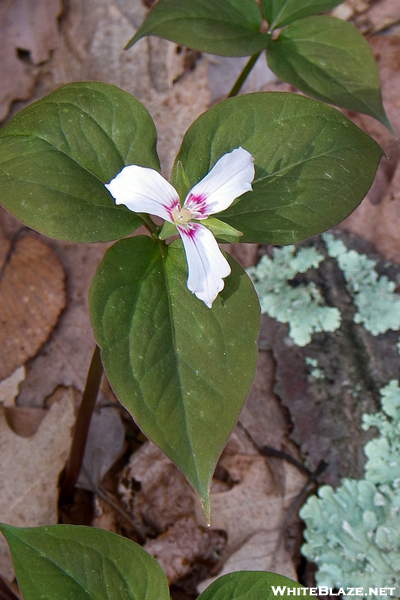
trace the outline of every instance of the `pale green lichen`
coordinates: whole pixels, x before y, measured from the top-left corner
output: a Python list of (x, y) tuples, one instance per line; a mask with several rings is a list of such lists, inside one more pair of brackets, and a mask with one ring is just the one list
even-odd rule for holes
[(317, 268), (324, 257), (313, 248), (301, 248), (296, 252), (295, 246), (289, 246), (279, 249), (274, 249), (272, 259), (264, 255), (256, 267), (251, 267), (247, 271), (253, 282), (259, 297), (262, 312), (267, 314), (280, 322), (289, 324), (289, 335), (298, 346), (304, 346), (311, 342), (311, 333), (325, 331), (333, 332), (341, 325), (340, 313), (337, 308), (326, 306), (318, 288), (312, 283), (291, 286), (288, 282), (294, 279), (298, 273), (304, 273), (311, 268)]
[(332, 234), (322, 234), (329, 256), (336, 258), (345, 278), (346, 284), (352, 296), (357, 312), (354, 317), (354, 321), (363, 325), (372, 335), (378, 335), (391, 329), (396, 330), (400, 329), (400, 295), (394, 293), (395, 283), (384, 276), (379, 276), (375, 269), (377, 262), (353, 250), (348, 250), (342, 241), (334, 238)]
[(308, 558), (316, 562), (319, 568), (315, 575), (317, 585), (333, 588), (363, 588), (366, 596), (370, 587), (400, 586), (400, 490), (387, 486), (378, 486), (367, 480), (357, 481), (346, 478), (335, 492), (330, 486), (322, 486), (317, 496), (310, 497), (299, 513), (308, 526), (304, 533), (307, 543), (302, 546), (302, 553)]
[(363, 415), (363, 429), (376, 426), (380, 435), (365, 445), (365, 452), (368, 458), (365, 468), (365, 478), (360, 481), (345, 479), (336, 490), (329, 486), (321, 487), (317, 496), (310, 497), (300, 511), (300, 516), (307, 523), (304, 535), (307, 543), (302, 546), (302, 553), (319, 566), (315, 576), (318, 585), (339, 588), (359, 587), (367, 590), (372, 587), (400, 586), (400, 388), (397, 381), (391, 381), (381, 392), (382, 411), (372, 415)]
[(374, 483), (390, 484), (395, 481), (400, 483), (400, 388), (397, 380), (393, 380), (381, 390), (382, 401), (382, 411), (372, 415), (363, 415), (363, 421), (362, 428), (366, 430), (373, 426), (377, 427), (380, 437), (372, 440), (366, 444), (364, 451), (368, 459), (365, 468), (365, 475), (368, 480)]
[(314, 379), (318, 380), (319, 379), (324, 379), (325, 376), (321, 368), (319, 368), (317, 359), (310, 357), (306, 356), (308, 357), (305, 357), (305, 364), (310, 367), (312, 367), (310, 371), (310, 376)]
[[(289, 335), (298, 346), (304, 346), (310, 343), (312, 333), (321, 331), (332, 332), (339, 328), (341, 321), (340, 311), (335, 307), (326, 306), (319, 290), (314, 283), (302, 284), (293, 286), (288, 283), (295, 278), (298, 273), (304, 273), (311, 268), (317, 268), (325, 258), (314, 248), (302, 248), (297, 251), (293, 245), (280, 249), (274, 249), (272, 258), (264, 256), (256, 267), (251, 267), (247, 271), (253, 281), (260, 300), (261, 310), (278, 321), (289, 324)], [(337, 260), (357, 310), (353, 321), (361, 324), (373, 335), (378, 335), (387, 331), (400, 329), (400, 295), (394, 292), (396, 284), (385, 276), (379, 276), (375, 269), (377, 263), (363, 254), (348, 249), (342, 241), (334, 238), (332, 234), (327, 233), (322, 235), (329, 255)], [(400, 339), (397, 349), (400, 354)]]

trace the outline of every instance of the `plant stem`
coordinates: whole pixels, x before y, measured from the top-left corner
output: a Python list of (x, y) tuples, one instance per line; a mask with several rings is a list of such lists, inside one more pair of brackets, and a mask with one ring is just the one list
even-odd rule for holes
[(148, 229), (148, 231), (152, 234), (158, 230), (159, 228), (146, 213), (138, 213), (141, 218), (142, 218), (144, 226)]
[(240, 74), (228, 95), (228, 98), (236, 96), (239, 92), (241, 88), (248, 76), (254, 65), (261, 53), (261, 51), (250, 57), (244, 68)]
[(85, 388), (82, 397), (77, 417), (74, 434), (69, 457), (64, 471), (61, 478), (60, 485), (59, 505), (67, 501), (72, 495), (81, 467), (83, 458), (91, 419), (97, 398), (103, 371), (103, 367), (101, 361), (99, 347), (96, 345), (92, 358), (87, 377)]

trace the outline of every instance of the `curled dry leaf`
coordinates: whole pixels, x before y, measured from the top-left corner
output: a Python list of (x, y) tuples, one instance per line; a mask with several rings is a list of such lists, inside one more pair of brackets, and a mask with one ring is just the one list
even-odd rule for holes
[[(51, 249), (41, 240), (32, 236), (23, 236), (11, 245), (5, 240), (1, 240), (0, 253), (2, 259), (0, 275), (0, 380), (7, 377), (28, 359), (34, 356), (49, 336), (58, 319), (59, 315), (65, 304), (65, 279), (63, 267)], [(3, 252), (7, 244), (9, 244), (7, 253)]]
[[(13, 0), (0, 3), (0, 54), (2, 58), (0, 65), (0, 80), (2, 84), (0, 90), (0, 121), (6, 117), (10, 106), (13, 100), (28, 98), (33, 88), (38, 70), (34, 67), (48, 58), (51, 50), (56, 47), (58, 40), (58, 25), (57, 20), (62, 10), (62, 0), (37, 0), (33, 3), (29, 0)], [(24, 54), (28, 60), (23, 60)]]

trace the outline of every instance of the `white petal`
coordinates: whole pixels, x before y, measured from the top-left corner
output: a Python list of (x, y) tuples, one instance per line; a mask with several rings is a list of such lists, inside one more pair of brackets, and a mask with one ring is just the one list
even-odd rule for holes
[(124, 204), (130, 210), (134, 212), (141, 212), (158, 216), (170, 222), (173, 222), (172, 213), (172, 209), (179, 204), (179, 197), (173, 186), (167, 181), (155, 170), (135, 165), (130, 165), (123, 168), (120, 173), (105, 186), (109, 191), (115, 200), (116, 204)]
[[(209, 215), (225, 210), (238, 197), (248, 191), (252, 190), (251, 182), (253, 181), (255, 174), (252, 155), (240, 146), (231, 152), (222, 156), (207, 175), (191, 189), (185, 201), (185, 205), (192, 211), (194, 218), (204, 218)], [(196, 210), (196, 206), (198, 211), (195, 217)]]
[(189, 223), (183, 226), (176, 226), (181, 236), (186, 256), (188, 267), (188, 272), (187, 287), (192, 292), (210, 308), (217, 295), (224, 288), (224, 283), (223, 278), (229, 275), (231, 271), (229, 264), (222, 254), (212, 233), (202, 225), (195, 223)]

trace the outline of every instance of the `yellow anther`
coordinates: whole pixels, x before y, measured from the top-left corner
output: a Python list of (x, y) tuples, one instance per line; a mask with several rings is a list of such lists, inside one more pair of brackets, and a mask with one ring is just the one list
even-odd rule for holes
[(184, 224), (188, 222), (192, 217), (191, 211), (188, 209), (184, 207), (177, 206), (177, 207), (173, 209), (172, 214), (175, 224)]

